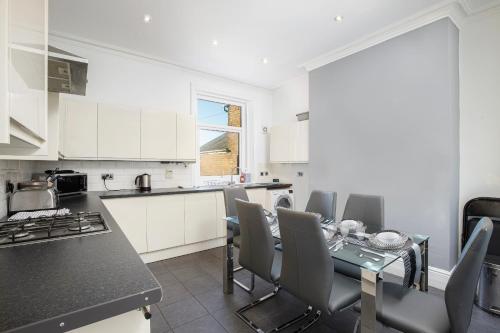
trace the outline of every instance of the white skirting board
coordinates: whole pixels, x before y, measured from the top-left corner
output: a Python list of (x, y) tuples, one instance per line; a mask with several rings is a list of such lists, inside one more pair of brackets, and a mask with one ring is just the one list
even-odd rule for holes
[[(446, 286), (451, 273), (448, 271), (435, 267), (429, 266), (429, 273), (428, 282), (429, 286), (442, 290), (444, 290)], [(403, 261), (400, 259), (385, 268), (384, 272), (391, 274), (396, 276), (403, 277), (404, 273), (404, 268)]]
[(158, 251), (140, 254), (140, 256), (145, 263), (149, 263), (189, 254), (210, 249), (223, 246), (226, 244), (226, 237), (218, 238), (202, 242), (191, 244), (181, 246), (162, 250)]

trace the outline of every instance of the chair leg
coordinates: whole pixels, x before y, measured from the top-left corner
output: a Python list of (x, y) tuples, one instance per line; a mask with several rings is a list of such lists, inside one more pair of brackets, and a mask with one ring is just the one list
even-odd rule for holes
[(299, 328), (295, 331), (295, 333), (302, 332), (308, 329), (318, 321), (321, 315), (321, 311), (319, 310), (317, 310), (313, 317), (304, 325)]
[[(250, 294), (252, 294), (253, 291), (255, 287), (255, 274), (251, 273), (251, 276), (250, 287), (248, 287), (241, 282), (236, 279), (233, 278), (233, 282), (238, 286), (244, 290), (246, 292)], [(233, 270), (236, 272), (243, 269), (241, 266)]]
[(359, 315), (355, 323), (355, 325), (353, 331), (353, 333), (357, 333), (359, 324), (360, 322), (360, 317)]
[[(250, 294), (253, 292), (255, 285), (255, 276), (252, 272), (251, 275), (251, 283), (250, 287), (248, 287), (241, 282), (236, 279), (233, 278), (233, 282), (241, 288), (246, 292)], [(244, 269), (244, 267), (240, 266), (233, 269), (233, 272), (237, 272)]]
[(260, 333), (264, 333), (264, 331), (260, 328), (252, 321), (246, 317), (243, 313), (264, 302), (272, 298), (278, 294), (280, 287), (276, 285), (272, 293), (266, 295), (247, 305), (240, 309), (236, 311), (236, 315), (243, 321), (252, 329), (256, 332)]
[(308, 306), (305, 312), (287, 322), (272, 330), (269, 332), (278, 332), (291, 326), (295, 324), (308, 317), (311, 313), (313, 308), (311, 307), (313, 306)]

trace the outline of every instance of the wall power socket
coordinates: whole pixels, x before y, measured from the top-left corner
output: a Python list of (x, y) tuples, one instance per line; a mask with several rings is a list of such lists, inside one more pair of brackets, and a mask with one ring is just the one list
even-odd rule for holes
[(105, 173), (101, 174), (102, 181), (103, 180), (113, 180), (114, 178), (114, 174), (112, 173)]

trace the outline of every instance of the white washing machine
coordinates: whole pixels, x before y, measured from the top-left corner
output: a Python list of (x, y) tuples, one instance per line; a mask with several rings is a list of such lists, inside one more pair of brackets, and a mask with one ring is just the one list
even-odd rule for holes
[(277, 208), (280, 207), (294, 209), (294, 205), (293, 188), (287, 188), (285, 189), (271, 189), (267, 191), (268, 197), (268, 208), (273, 214), (277, 214)]

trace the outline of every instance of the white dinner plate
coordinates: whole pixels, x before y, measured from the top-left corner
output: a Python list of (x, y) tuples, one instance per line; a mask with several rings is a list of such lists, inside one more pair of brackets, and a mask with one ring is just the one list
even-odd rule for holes
[(387, 231), (389, 232), (382, 232), (376, 235), (376, 239), (382, 242), (390, 244), (394, 243), (400, 240), (400, 234), (393, 232)]

